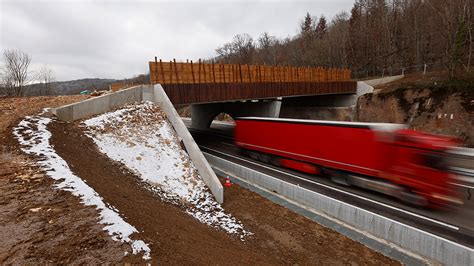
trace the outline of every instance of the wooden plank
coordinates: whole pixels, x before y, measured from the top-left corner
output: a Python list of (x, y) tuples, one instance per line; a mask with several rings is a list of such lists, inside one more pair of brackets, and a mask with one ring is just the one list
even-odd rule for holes
[[(211, 76), (214, 83), (222, 83), (226, 80), (226, 83), (249, 82), (252, 80), (255, 82), (287, 82), (321, 82), (344, 81), (350, 80), (351, 76), (350, 70), (346, 69), (323, 69), (319, 67), (311, 67), (269, 66), (249, 65), (248, 69), (236, 64), (221, 64), (224, 71), (212, 71), (214, 72), (195, 71), (195, 66), (191, 64), (189, 59), (187, 62), (176, 62), (176, 60), (169, 62), (164, 62), (160, 59), (160, 65), (157, 60), (149, 62), (150, 74), (150, 79), (152, 83), (168, 83), (168, 79), (176, 83), (191, 83), (195, 84), (200, 83), (209, 83), (208, 74), (215, 72), (215, 74)], [(214, 63), (207, 63), (201, 62), (201, 70), (207, 66), (211, 68)]]

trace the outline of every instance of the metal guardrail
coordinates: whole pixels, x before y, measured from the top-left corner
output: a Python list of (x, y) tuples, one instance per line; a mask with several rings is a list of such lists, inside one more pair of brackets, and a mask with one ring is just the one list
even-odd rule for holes
[(449, 155), (448, 162), (450, 166), (450, 170), (457, 175), (456, 183), (461, 186), (469, 188), (474, 188), (474, 148), (452, 148), (448, 153)]

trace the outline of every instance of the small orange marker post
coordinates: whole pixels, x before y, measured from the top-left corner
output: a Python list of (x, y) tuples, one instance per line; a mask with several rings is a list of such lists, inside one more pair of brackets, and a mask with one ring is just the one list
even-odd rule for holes
[(225, 180), (225, 186), (227, 187), (231, 187), (232, 185), (231, 181), (229, 176), (227, 176)]

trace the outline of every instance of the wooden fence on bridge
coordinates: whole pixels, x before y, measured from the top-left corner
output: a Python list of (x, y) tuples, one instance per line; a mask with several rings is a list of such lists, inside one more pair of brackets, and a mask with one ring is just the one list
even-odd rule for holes
[(197, 64), (190, 61), (185, 63), (175, 61), (165, 62), (156, 60), (149, 62), (150, 74), (150, 80), (152, 84), (161, 84), (173, 104), (183, 104), (230, 101), (250, 99), (259, 99), (303, 95), (333, 94), (354, 93), (356, 89), (356, 82), (351, 81), (351, 71), (346, 69), (331, 69), (300, 67), (279, 66), (203, 63), (200, 59)]
[(197, 63), (189, 62), (176, 62), (175, 60), (168, 62), (163, 62), (161, 59), (150, 62), (150, 79), (153, 84), (159, 83), (163, 85), (168, 84), (190, 84), (213, 83), (254, 83), (271, 82), (275, 83), (282, 82), (324, 82), (347, 81), (351, 79), (351, 71), (347, 69), (331, 69), (303, 67), (278, 66), (256, 65), (202, 63), (200, 59)]

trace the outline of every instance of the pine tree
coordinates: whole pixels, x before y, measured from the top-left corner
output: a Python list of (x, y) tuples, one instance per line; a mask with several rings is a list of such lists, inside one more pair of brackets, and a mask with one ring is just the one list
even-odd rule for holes
[(321, 38), (326, 34), (327, 30), (327, 23), (326, 19), (323, 14), (320, 18), (316, 27), (315, 33), (318, 38)]
[(313, 19), (312, 18), (308, 11), (301, 26), (301, 35), (306, 36), (310, 35), (312, 30)]

